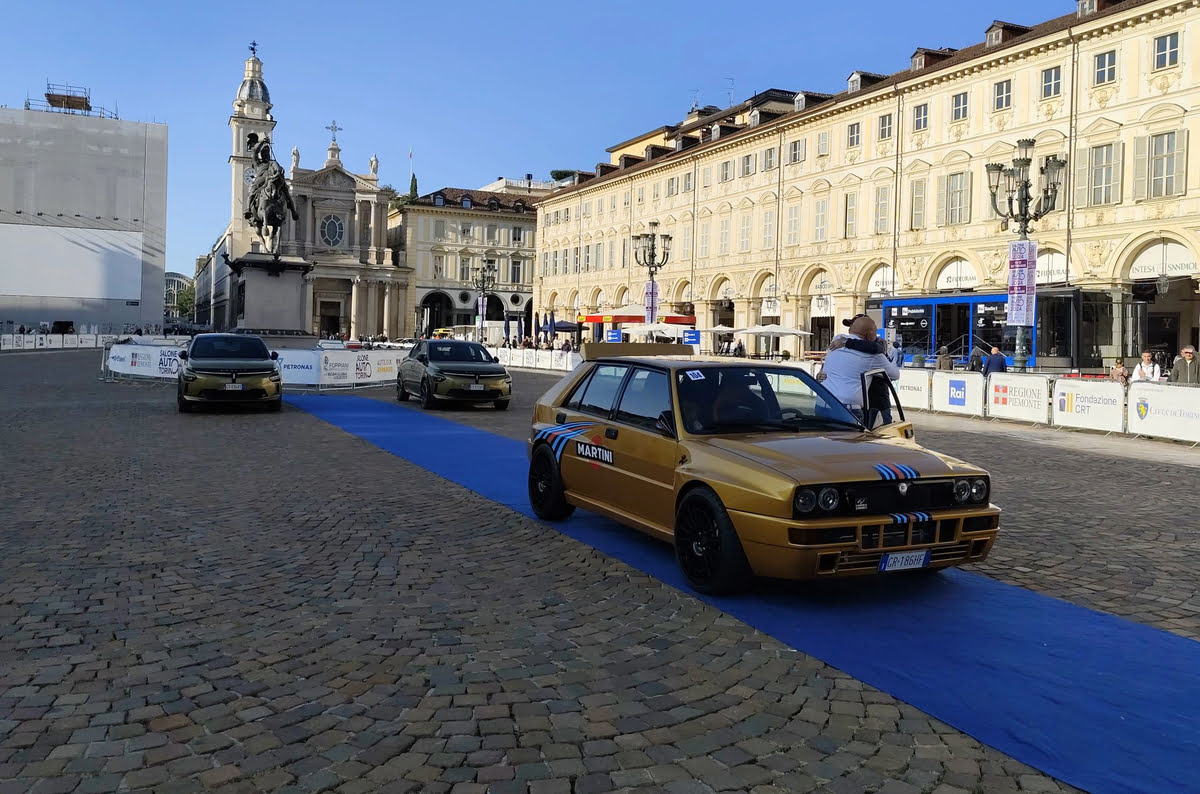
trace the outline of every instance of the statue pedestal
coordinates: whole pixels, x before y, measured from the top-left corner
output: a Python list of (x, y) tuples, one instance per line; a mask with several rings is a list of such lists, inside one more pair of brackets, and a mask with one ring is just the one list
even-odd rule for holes
[(234, 275), (232, 286), (236, 302), (237, 328), (270, 329), (311, 333), (311, 328), (305, 327), (306, 312), (304, 276), (314, 267), (300, 257), (282, 256), (253, 252), (234, 259), (224, 258)]

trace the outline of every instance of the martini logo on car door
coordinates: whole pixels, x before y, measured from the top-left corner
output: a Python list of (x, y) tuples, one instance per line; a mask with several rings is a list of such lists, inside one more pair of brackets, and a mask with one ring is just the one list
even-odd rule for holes
[(580, 458), (609, 465), (613, 465), (613, 455), (612, 450), (606, 448), (590, 442), (576, 440), (576, 455)]

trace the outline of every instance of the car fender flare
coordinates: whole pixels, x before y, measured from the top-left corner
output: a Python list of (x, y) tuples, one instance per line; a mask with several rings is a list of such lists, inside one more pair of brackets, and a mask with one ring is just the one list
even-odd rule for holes
[[(691, 492), (701, 488), (706, 489), (712, 492), (720, 499), (719, 493), (706, 482), (698, 479), (693, 479), (685, 483), (678, 491), (675, 502), (675, 509), (677, 511), (684, 498)], [(725, 500), (721, 500), (723, 505)]]

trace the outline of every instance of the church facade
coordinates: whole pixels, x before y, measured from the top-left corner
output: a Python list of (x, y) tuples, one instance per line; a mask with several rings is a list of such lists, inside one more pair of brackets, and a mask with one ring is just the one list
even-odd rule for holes
[[(302, 168), (299, 150), (292, 147), (288, 179), (299, 220), (288, 218), (281, 232), (280, 256), (305, 261), (312, 269), (305, 275), (302, 302), (303, 331), (321, 335), (347, 335), (351, 338), (400, 335), (402, 318), (407, 317), (408, 270), (402, 261), (395, 261), (387, 244), (387, 198), (378, 187), (378, 158), (371, 156), (367, 173), (354, 173), (343, 165), (336, 135), (339, 130), (335, 122), (329, 126), (332, 138), (320, 168)], [(245, 294), (239, 278), (226, 266), (223, 254), (231, 260), (259, 250), (260, 241), (244, 215), (254, 177), (249, 140), (271, 135), (277, 152), (284, 150), (273, 136), (276, 124), (260, 61), (252, 47), (230, 116), (231, 152), (228, 160), (231, 174), (230, 222), (209, 253), (197, 260), (196, 309), (197, 321), (219, 330), (245, 326)]]

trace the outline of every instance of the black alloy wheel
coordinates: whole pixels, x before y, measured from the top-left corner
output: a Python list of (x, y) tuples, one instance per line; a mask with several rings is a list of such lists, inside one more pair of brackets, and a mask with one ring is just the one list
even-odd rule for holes
[(510, 400), (509, 402), (508, 398), (503, 400), (498, 400), (494, 402), (494, 407), (498, 410), (503, 411), (508, 409)]
[(396, 399), (401, 402), (404, 402), (408, 400), (410, 395), (406, 390), (403, 384), (402, 376), (398, 376), (396, 383)]
[(427, 380), (422, 380), (420, 388), (420, 403), (423, 409), (428, 410), (432, 409), (435, 403), (432, 391)]
[(548, 446), (542, 445), (535, 449), (531, 458), (528, 475), (528, 492), (530, 504), (538, 518), (548, 521), (557, 521), (567, 519), (574, 511), (575, 507), (566, 502), (564, 489), (556, 459)]
[(179, 413), (192, 413), (192, 405), (184, 399), (182, 392), (182, 387), (180, 386), (177, 390), (177, 409)]
[(676, 511), (674, 542), (677, 561), (690, 585), (700, 593), (715, 595), (735, 593), (746, 589), (752, 578), (752, 572), (729, 516), (717, 495), (707, 488), (696, 488), (685, 495)]

